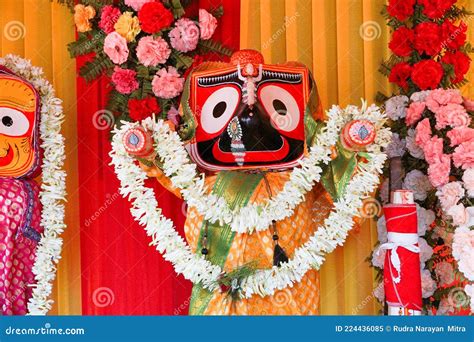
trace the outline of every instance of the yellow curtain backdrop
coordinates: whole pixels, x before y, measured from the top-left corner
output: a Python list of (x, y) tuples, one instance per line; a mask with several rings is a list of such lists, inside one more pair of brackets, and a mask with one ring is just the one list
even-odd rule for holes
[[(312, 70), (323, 105), (326, 109), (335, 103), (344, 106), (351, 104), (359, 104), (362, 97), (373, 103), (376, 91), (390, 93), (391, 88), (386, 78), (377, 71), (381, 61), (389, 56), (388, 44), (390, 33), (380, 13), (386, 0), (241, 0), (241, 48), (253, 48), (261, 51), (267, 63), (277, 63), (294, 60), (304, 63)], [(366, 259), (369, 255), (376, 240), (376, 224), (371, 220), (360, 221), (360, 226), (351, 232), (344, 247), (340, 247), (328, 257), (321, 271), (321, 314), (376, 314), (381, 308), (373, 297), (374, 274)], [(474, 96), (474, 87), (472, 83), (462, 90), (467, 95)], [(473, 10), (474, 3), (467, 1), (458, 2)], [(469, 41), (473, 42), (474, 36), (471, 29)], [(469, 79), (473, 79), (471, 70)]]
[(63, 6), (53, 3), (49, 0), (0, 0), (0, 32), (1, 36), (0, 55), (12, 53), (31, 60), (33, 64), (43, 68), (46, 78), (53, 83), (58, 97), (62, 99), (67, 122), (63, 126), (63, 133), (66, 138), (66, 161), (68, 200), (66, 208), (66, 219), (67, 229), (63, 235), (64, 240), (62, 258), (60, 262), (54, 289), (53, 298), (56, 304), (50, 314), (81, 314), (79, 227), (77, 163), (76, 97), (75, 86), (75, 60), (70, 59), (65, 45), (75, 38), (74, 27), (71, 13)]

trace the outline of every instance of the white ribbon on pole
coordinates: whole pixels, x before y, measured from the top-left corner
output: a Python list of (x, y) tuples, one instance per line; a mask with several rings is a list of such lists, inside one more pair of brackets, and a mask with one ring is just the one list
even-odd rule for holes
[(397, 248), (404, 248), (414, 253), (420, 253), (420, 248), (416, 245), (418, 242), (418, 234), (388, 232), (387, 235), (388, 242), (385, 243), (380, 246), (377, 252), (378, 253), (383, 250), (391, 251), (390, 260), (391, 263), (397, 272), (398, 275), (394, 278), (392, 274), (392, 279), (397, 285), (401, 280), (401, 265), (399, 256), (397, 252)]

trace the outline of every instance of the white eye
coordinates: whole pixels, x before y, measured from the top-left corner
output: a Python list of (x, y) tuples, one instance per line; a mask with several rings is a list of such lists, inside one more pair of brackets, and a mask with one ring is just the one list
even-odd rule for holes
[(294, 97), (286, 90), (280, 87), (272, 85), (270, 85), (263, 88), (260, 92), (260, 100), (265, 109), (270, 115), (271, 122), (278, 129), (289, 132), (293, 131), (298, 125), (300, 118), (300, 111), (297, 103)]
[(237, 106), (239, 101), (239, 92), (234, 87), (224, 87), (211, 94), (203, 105), (201, 113), (201, 124), (205, 132), (212, 134), (216, 133), (223, 129), (229, 121)]
[(30, 123), (28, 119), (22, 112), (9, 108), (0, 108), (0, 134), (12, 136), (20, 136), (25, 134), (28, 130), (30, 126)]

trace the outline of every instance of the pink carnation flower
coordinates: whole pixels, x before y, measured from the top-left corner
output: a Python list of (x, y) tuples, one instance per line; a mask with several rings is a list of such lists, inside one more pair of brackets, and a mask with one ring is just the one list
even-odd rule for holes
[(471, 99), (464, 98), (464, 103), (463, 103), (465, 108), (466, 108), (467, 111), (474, 111), (474, 101), (470, 100)]
[(433, 295), (436, 289), (436, 282), (432, 279), (431, 274), (429, 270), (423, 269), (421, 272), (422, 298), (428, 298)]
[(442, 129), (448, 126), (455, 127), (466, 127), (472, 122), (464, 107), (459, 104), (451, 103), (440, 107), (435, 111), (436, 125), (436, 129)]
[(469, 141), (471, 142), (465, 142), (458, 146), (455, 150), (453, 154), (453, 161), (455, 166), (458, 167), (462, 167), (463, 169), (474, 168), (474, 141)]
[(151, 66), (155, 67), (159, 64), (165, 63), (169, 57), (171, 53), (171, 49), (169, 47), (167, 42), (161, 37), (146, 36), (140, 39), (138, 43), (136, 51), (139, 62), (146, 66)]
[(168, 69), (163, 68), (157, 72), (152, 81), (152, 88), (154, 93), (157, 97), (169, 99), (178, 96), (182, 92), (184, 84), (184, 78), (181, 77), (175, 67), (169, 66)]
[(414, 124), (421, 119), (423, 113), (426, 107), (426, 104), (422, 102), (414, 102), (408, 107), (406, 117), (406, 124), (410, 126)]
[(201, 38), (204, 40), (210, 39), (214, 33), (217, 26), (217, 20), (214, 16), (204, 9), (199, 9), (199, 25)]
[(154, 2), (156, 1), (154, 0), (125, 0), (125, 4), (133, 9), (138, 12), (142, 8), (145, 3)]
[(99, 26), (104, 32), (108, 34), (112, 32), (114, 32), (114, 26), (116, 23), (121, 14), (120, 10), (112, 5), (108, 5), (103, 7), (101, 14), (101, 20), (100, 18)]
[(425, 154), (425, 160), (430, 164), (434, 163), (439, 160), (440, 160), (440, 157), (443, 153), (443, 139), (436, 136), (434, 136), (427, 140), (426, 142), (423, 146), (424, 156)]
[(452, 217), (453, 224), (456, 226), (464, 225), (467, 221), (468, 219), (468, 214), (463, 204), (458, 204), (449, 208), (445, 213)]
[(456, 90), (448, 89), (450, 90), (440, 89), (436, 89), (431, 91), (426, 98), (426, 103), (428, 107), (431, 111), (435, 112), (442, 106), (449, 104), (463, 104), (463, 99), (459, 91), (460, 90)]
[(187, 18), (180, 18), (175, 24), (175, 26), (169, 33), (170, 40), (172, 47), (181, 52), (188, 52), (196, 49), (199, 39), (199, 29), (195, 23), (191, 20)]
[(447, 183), (448, 184), (451, 167), (451, 159), (449, 155), (441, 155), (439, 160), (429, 166), (428, 171), (428, 176), (431, 183), (434, 187), (439, 187)]
[(436, 195), (437, 195), (443, 209), (443, 210), (447, 212), (449, 208), (457, 204), (461, 198), (465, 195), (465, 191), (460, 182), (451, 182), (444, 185), (441, 189), (437, 191)]
[(415, 141), (417, 145), (423, 148), (423, 147), (426, 143), (431, 137), (432, 132), (429, 120), (428, 118), (427, 118), (418, 123), (418, 124), (416, 128), (416, 132)]
[(450, 145), (453, 147), (463, 143), (466, 142), (474, 141), (474, 129), (466, 127), (457, 127), (447, 132), (447, 136), (450, 140)]
[(129, 94), (139, 88), (139, 84), (136, 78), (136, 71), (128, 69), (123, 69), (119, 67), (115, 67), (114, 72), (111, 78), (114, 84), (117, 91), (123, 94)]
[(462, 180), (464, 184), (464, 186), (468, 192), (469, 197), (474, 197), (474, 170), (473, 168), (469, 168), (465, 170), (463, 176), (462, 175)]
[(112, 61), (113, 63), (117, 64), (121, 64), (127, 61), (129, 53), (129, 50), (127, 44), (126, 39), (116, 32), (111, 32), (113, 33), (108, 34), (104, 41), (104, 51), (107, 55)]
[(459, 270), (469, 279), (474, 279), (474, 231), (466, 227), (460, 227), (455, 230), (452, 249), (453, 255), (458, 262)]

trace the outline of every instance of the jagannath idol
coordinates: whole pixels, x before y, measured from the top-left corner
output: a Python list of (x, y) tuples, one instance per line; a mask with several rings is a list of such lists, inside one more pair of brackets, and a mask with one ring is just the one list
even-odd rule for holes
[[(383, 126), (385, 117), (376, 106), (359, 108), (352, 106), (342, 109), (336, 106), (324, 114), (316, 87), (307, 68), (296, 62), (274, 65), (265, 64), (261, 53), (251, 50), (235, 52), (229, 63), (204, 63), (192, 71), (186, 81), (180, 109), (182, 123), (176, 127), (162, 120), (147, 119), (140, 123), (126, 123), (116, 129), (113, 143), (112, 160), (121, 183), (121, 193), (132, 201), (132, 214), (146, 229), (157, 249), (174, 264), (175, 270), (194, 283), (189, 312), (193, 315), (272, 315), (319, 314), (319, 271), (326, 254), (343, 243), (365, 196), (376, 187), (385, 156), (382, 150), (390, 138), (390, 132)], [(169, 190), (187, 202), (188, 206), (185, 228), (186, 241), (182, 240), (170, 220), (163, 217), (152, 191), (144, 186), (146, 175), (154, 177)]]
[(6, 68), (0, 65), (0, 271), (0, 312), (4, 315), (19, 315), (27, 313), (27, 305), (32, 293), (31, 286), (35, 281), (32, 269), (34, 261), (36, 248), (43, 230), (40, 225), (41, 205), (39, 199), (39, 187), (33, 178), (39, 173), (40, 159), (40, 152), (38, 138), (38, 126), (40, 102), (40, 96), (33, 86), (24, 79), (19, 77)]

